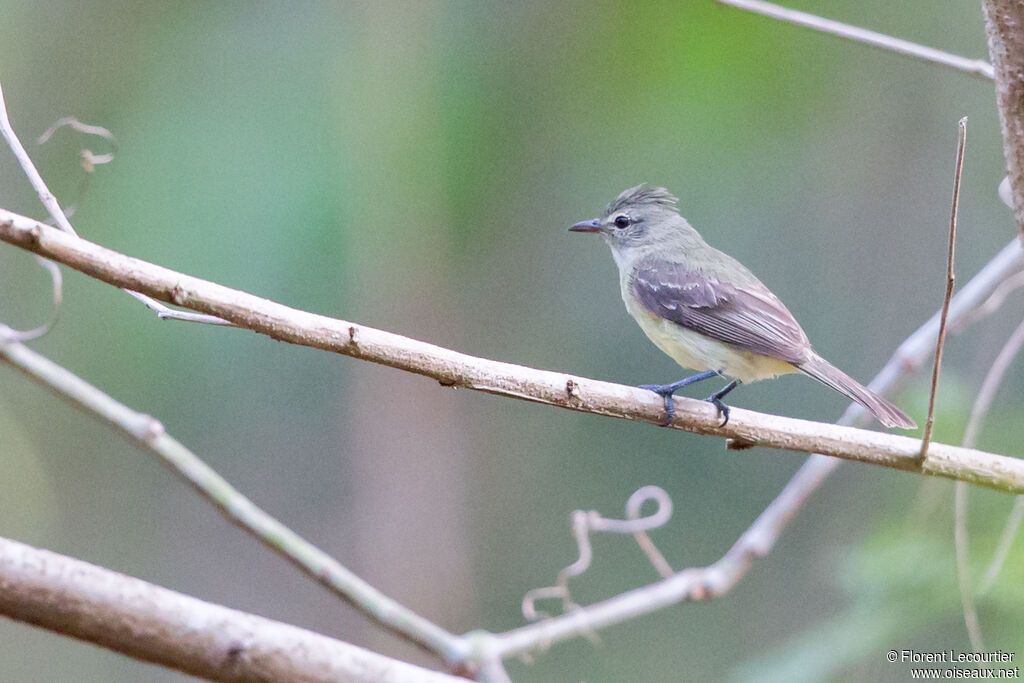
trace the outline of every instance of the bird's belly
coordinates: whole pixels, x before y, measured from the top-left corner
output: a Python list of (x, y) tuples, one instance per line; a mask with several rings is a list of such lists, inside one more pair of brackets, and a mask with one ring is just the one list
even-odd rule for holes
[(627, 309), (650, 340), (661, 350), (682, 366), (699, 371), (713, 370), (747, 383), (797, 371), (793, 364), (761, 354), (744, 350), (686, 328), (678, 324), (654, 315), (638, 305), (631, 305), (627, 300)]

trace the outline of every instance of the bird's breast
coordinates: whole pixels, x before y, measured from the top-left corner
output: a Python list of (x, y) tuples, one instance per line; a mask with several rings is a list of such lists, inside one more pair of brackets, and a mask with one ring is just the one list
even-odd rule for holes
[(632, 293), (631, 283), (623, 277), (621, 292), (627, 310), (650, 340), (661, 350), (683, 367), (699, 371), (713, 370), (748, 383), (798, 371), (794, 366), (787, 362), (758, 353), (737, 348), (730, 344), (708, 336), (661, 317), (647, 310)]

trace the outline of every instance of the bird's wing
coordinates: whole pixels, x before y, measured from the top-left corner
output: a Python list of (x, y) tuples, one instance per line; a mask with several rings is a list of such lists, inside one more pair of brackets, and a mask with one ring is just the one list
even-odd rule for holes
[(807, 359), (811, 347), (805, 333), (783, 303), (762, 284), (755, 280), (750, 284), (738, 287), (678, 264), (662, 260), (647, 260), (639, 265), (632, 284), (636, 296), (644, 308), (655, 315), (736, 347), (796, 364)]

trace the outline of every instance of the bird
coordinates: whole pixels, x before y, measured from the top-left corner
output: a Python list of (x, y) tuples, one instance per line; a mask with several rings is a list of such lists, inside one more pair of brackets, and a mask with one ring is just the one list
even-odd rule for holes
[(724, 427), (731, 412), (722, 399), (740, 383), (749, 383), (791, 373), (803, 373), (864, 406), (884, 427), (914, 429), (917, 425), (904, 412), (830, 363), (815, 351), (803, 329), (782, 301), (739, 261), (709, 245), (678, 211), (678, 199), (664, 188), (640, 185), (627, 189), (608, 205), (601, 217), (575, 223), (568, 229), (572, 232), (602, 234), (619, 269), (620, 292), (628, 312), (655, 345), (682, 366), (700, 372), (673, 383), (640, 385), (664, 398), (667, 426), (674, 417), (673, 393), (685, 386), (714, 377), (731, 378), (726, 386), (705, 399), (716, 406)]

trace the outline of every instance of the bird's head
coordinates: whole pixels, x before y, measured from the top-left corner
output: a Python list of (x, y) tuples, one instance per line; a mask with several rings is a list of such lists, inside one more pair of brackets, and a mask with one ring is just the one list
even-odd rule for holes
[(569, 231), (601, 234), (609, 245), (617, 261), (627, 254), (639, 249), (644, 250), (682, 237), (686, 231), (693, 230), (679, 214), (676, 207), (677, 198), (661, 187), (646, 188), (641, 184), (623, 192), (608, 205), (600, 218), (578, 222), (570, 227)]

